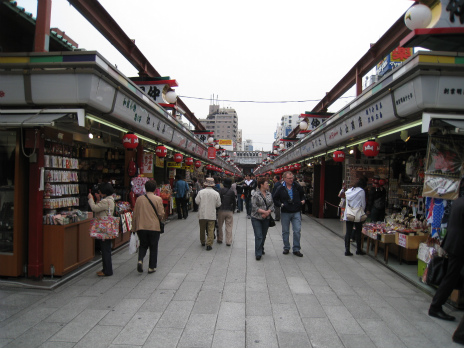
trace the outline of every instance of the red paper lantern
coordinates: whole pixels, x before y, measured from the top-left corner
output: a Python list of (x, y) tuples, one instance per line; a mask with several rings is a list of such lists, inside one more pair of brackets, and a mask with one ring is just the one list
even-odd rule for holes
[(131, 133), (127, 133), (123, 138), (123, 146), (127, 149), (134, 149), (138, 147), (139, 141), (138, 137), (135, 134)]
[(158, 146), (155, 151), (156, 156), (160, 158), (163, 158), (167, 156), (167, 148), (164, 146)]
[(183, 155), (179, 153), (176, 153), (174, 156), (174, 162), (179, 163), (181, 163), (183, 159)]
[(201, 161), (198, 160), (194, 162), (196, 163), (194, 164), (196, 168), (197, 168), (201, 167), (202, 163), (201, 165)]
[(289, 166), (284, 166), (283, 169), (284, 172), (289, 170)]
[(373, 157), (377, 156), (380, 150), (380, 144), (375, 141), (368, 141), (363, 144), (363, 153), (368, 157)]
[(194, 161), (193, 158), (189, 157), (185, 159), (185, 165), (189, 166), (193, 165)]
[(345, 153), (342, 151), (338, 150), (333, 153), (333, 160), (336, 162), (343, 162), (345, 159)]
[(209, 165), (206, 165), (206, 169), (209, 170), (211, 170), (211, 165), (207, 164)]
[(302, 166), (301, 165), (300, 163), (296, 163), (294, 166), (295, 171), (296, 170), (300, 170)]
[(294, 165), (291, 165), (287, 167), (290, 169), (288, 170), (293, 171), (294, 169)]

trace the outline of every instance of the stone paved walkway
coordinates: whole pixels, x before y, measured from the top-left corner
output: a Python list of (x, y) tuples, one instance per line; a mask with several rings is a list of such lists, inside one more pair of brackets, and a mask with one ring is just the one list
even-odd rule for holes
[[(167, 231), (160, 239), (158, 270), (153, 274), (136, 272), (136, 256), (128, 254), (127, 249), (113, 255), (114, 276), (100, 279), (95, 273), (100, 267), (96, 266), (54, 290), (33, 290), (0, 286), (0, 347), (119, 347), (231, 347), (326, 347), (330, 348), (345, 347), (411, 347), (460, 347), (450, 340), (458, 322), (446, 322), (428, 317), (427, 311), (431, 298), (371, 258), (364, 256), (345, 257), (342, 239), (308, 216), (303, 217), (301, 246), (304, 258), (282, 254), (282, 241), (279, 223), (271, 229), (265, 247), (266, 255), (258, 262), (254, 256), (254, 238), (250, 220), (242, 213), (234, 215), (234, 242), (230, 248), (223, 244), (213, 244), (213, 251), (207, 251), (199, 244), (197, 213), (190, 213), (188, 220), (174, 220), (166, 226)], [(462, 312), (454, 312), (447, 307), (447, 312), (462, 318)]]

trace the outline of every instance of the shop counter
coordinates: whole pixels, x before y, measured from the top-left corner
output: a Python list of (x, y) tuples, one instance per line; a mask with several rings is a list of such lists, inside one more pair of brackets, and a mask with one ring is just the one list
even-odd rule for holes
[(94, 244), (94, 240), (89, 234), (91, 219), (87, 219), (79, 222), (63, 225), (43, 225), (43, 275), (51, 275), (62, 276), (68, 273), (93, 259), (95, 255)]

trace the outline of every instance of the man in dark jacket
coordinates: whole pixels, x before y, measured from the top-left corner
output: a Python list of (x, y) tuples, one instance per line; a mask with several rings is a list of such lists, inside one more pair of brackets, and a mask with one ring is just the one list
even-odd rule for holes
[[(277, 190), (281, 185), (281, 179), (279, 175), (275, 175), (273, 178), (274, 185), (273, 186), (272, 193), (271, 191), (273, 198)], [(278, 206), (274, 205), (275, 213), (275, 221), (280, 221), (281, 215), (281, 213), (280, 206)]]
[(257, 185), (257, 181), (253, 179), (256, 177), (252, 174), (251, 176), (247, 174), (245, 178), (243, 189), (245, 197), (246, 208), (247, 212), (247, 218), (251, 220), (251, 201), (252, 191), (256, 189)]
[(429, 315), (443, 320), (454, 321), (455, 317), (447, 314), (443, 311), (442, 306), (446, 301), (458, 284), (461, 270), (464, 265), (464, 179), (461, 183), (460, 197), (452, 202), (448, 223), (447, 232), (441, 246), (448, 254), (448, 265), (445, 276), (439, 286), (432, 300), (428, 313)]
[(242, 177), (238, 177), (236, 182), (237, 198), (237, 212), (239, 213), (243, 211), (243, 202), (244, 200), (242, 199), (243, 189), (244, 182)]
[(218, 226), (217, 243), (222, 243), (223, 239), (223, 226), (225, 221), (226, 231), (226, 245), (230, 246), (232, 242), (233, 215), (236, 205), (235, 194), (231, 187), (231, 179), (228, 178), (224, 180), (223, 185), (224, 187), (220, 189), (221, 205), (218, 212)]
[(281, 209), (282, 236), (284, 245), (283, 248), (283, 254), (288, 254), (290, 249), (289, 236), (290, 223), (292, 224), (293, 234), (293, 254), (299, 257), (304, 256), (300, 251), (301, 213), (301, 208), (303, 204), (305, 204), (304, 192), (302, 188), (298, 183), (294, 182), (294, 176), (292, 172), (288, 171), (283, 174), (284, 182), (276, 191), (273, 197), (275, 206), (279, 206)]

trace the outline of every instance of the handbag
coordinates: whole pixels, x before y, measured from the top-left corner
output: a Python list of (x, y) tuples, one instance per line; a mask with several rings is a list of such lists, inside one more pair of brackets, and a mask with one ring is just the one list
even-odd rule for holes
[(157, 217), (158, 217), (159, 222), (160, 226), (160, 233), (164, 233), (164, 229), (165, 225), (161, 220), (162, 219), (160, 219), (155, 207), (152, 202), (148, 197), (146, 194), (144, 196), (146, 197), (153, 208)]
[(93, 218), (91, 222), (90, 229), (90, 237), (103, 240), (110, 239), (114, 239), (118, 237), (119, 233), (120, 218), (111, 215), (111, 212), (109, 208), (108, 212), (108, 216)]
[(361, 206), (356, 208), (352, 208), (349, 204), (346, 204), (345, 210), (346, 214), (346, 219), (347, 221), (356, 222), (363, 222), (367, 219), (367, 215), (365, 214), (364, 210)]
[[(273, 218), (271, 213), (269, 216), (269, 227), (273, 227), (276, 226), (275, 220)], [(266, 209), (267, 210), (268, 210), (268, 206), (265, 200), (261, 197), (262, 198), (264, 203), (265, 203)]]
[(435, 255), (431, 260), (428, 265), (427, 269), (426, 282), (428, 285), (432, 285), (439, 286), (445, 275), (446, 275), (448, 263), (448, 259), (441, 256)]
[(138, 247), (139, 249), (140, 242), (139, 238), (136, 232), (131, 232), (131, 235), (129, 245), (129, 254), (133, 254), (137, 253)]

